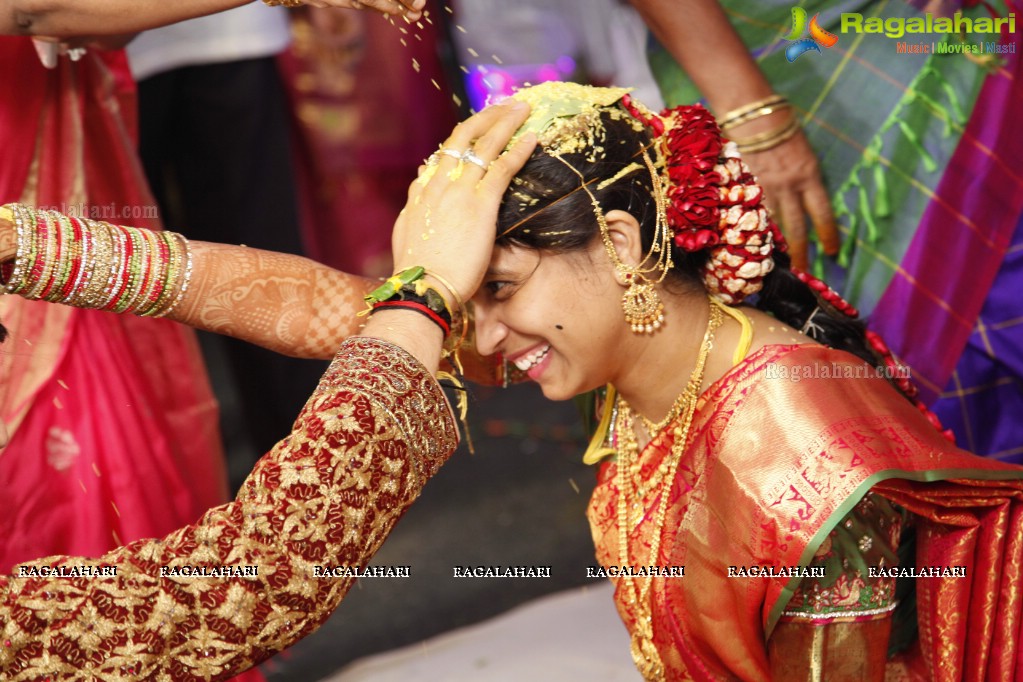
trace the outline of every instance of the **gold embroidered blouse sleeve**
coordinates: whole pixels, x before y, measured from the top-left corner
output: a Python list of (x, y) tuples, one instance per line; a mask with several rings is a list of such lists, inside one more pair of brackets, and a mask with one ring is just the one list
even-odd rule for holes
[(842, 681), (883, 680), (892, 630), (892, 614), (896, 605), (895, 578), (870, 574), (873, 567), (892, 568), (898, 565), (898, 547), (904, 523), (904, 513), (878, 494), (868, 493), (845, 516), (822, 543), (810, 565), (824, 575), (802, 580), (767, 643), (773, 679), (804, 680), (822, 679)]
[(435, 379), (410, 355), (394, 344), (361, 336), (345, 342), (295, 424), (293, 431), (257, 464), (235, 501), (209, 511), (196, 523), (163, 538), (137, 541), (99, 558), (50, 557), (17, 567), (13, 576), (0, 577), (0, 677), (6, 680), (34, 680), (74, 673), (106, 680), (152, 679), (211, 680), (226, 679), (254, 665), (315, 630), (337, 606), (353, 582), (353, 577), (317, 577), (326, 567), (364, 567), (401, 516), (457, 445), (452, 413)]

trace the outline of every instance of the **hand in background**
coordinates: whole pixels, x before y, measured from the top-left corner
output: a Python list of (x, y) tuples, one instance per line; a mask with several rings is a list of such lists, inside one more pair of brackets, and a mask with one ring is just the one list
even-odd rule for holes
[(828, 255), (837, 255), (841, 243), (828, 194), (823, 184), (816, 156), (801, 130), (788, 140), (769, 150), (742, 155), (764, 189), (765, 202), (788, 242), (792, 266), (805, 270), (808, 266), (807, 216), (809, 216), (823, 252)]
[[(668, 50), (693, 81), (720, 120), (729, 112), (774, 95), (771, 85), (732, 26), (719, 0), (686, 0), (686, 12), (678, 12), (678, 0), (630, 0), (658, 39)], [(829, 199), (821, 177), (816, 156), (801, 131), (769, 150), (742, 154), (764, 189), (766, 201), (788, 242), (793, 267), (807, 267), (806, 215), (810, 216), (824, 252), (830, 255), (838, 253), (839, 237)], [(726, 137), (739, 141), (785, 124), (785, 117), (792, 114), (783, 111), (755, 119), (727, 132)]]
[(329, 7), (351, 9), (370, 9), (385, 15), (403, 16), (410, 21), (415, 21), (421, 18), (427, 0), (306, 0), (306, 4), (319, 8)]
[(337, 60), (357, 50), (364, 32), (363, 23), (366, 19), (365, 15), (348, 12), (338, 12), (331, 8), (309, 7), (306, 14), (317, 59)]

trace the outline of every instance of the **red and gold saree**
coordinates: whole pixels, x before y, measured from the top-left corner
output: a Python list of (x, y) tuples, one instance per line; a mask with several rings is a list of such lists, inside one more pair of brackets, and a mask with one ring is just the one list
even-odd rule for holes
[[(818, 346), (767, 346), (750, 355), (709, 388), (700, 399), (685, 450), (671, 485), (652, 485), (643, 499), (644, 517), (627, 535), (632, 565), (685, 566), (683, 578), (655, 578), (651, 591), (653, 637), (669, 679), (771, 679), (767, 642), (800, 585), (800, 577), (728, 577), (729, 567), (807, 566), (833, 530), (871, 490), (909, 512), (916, 527), (916, 566), (965, 567), (965, 578), (918, 578), (914, 580), (919, 638), (912, 647), (887, 663), (887, 677), (931, 680), (988, 679), (1008, 680), (1023, 676), (1016, 649), (1023, 603), (1019, 587), (1023, 563), (1023, 469), (968, 454), (947, 442), (914, 407), (855, 356)], [(602, 465), (589, 512), (599, 562), (609, 567), (620, 562), (614, 461)], [(671, 423), (640, 452), (639, 478), (655, 476), (661, 461), (671, 453)], [(618, 579), (615, 602), (629, 630), (636, 627), (629, 580)], [(665, 491), (670, 495), (657, 558), (649, 556), (657, 500)]]

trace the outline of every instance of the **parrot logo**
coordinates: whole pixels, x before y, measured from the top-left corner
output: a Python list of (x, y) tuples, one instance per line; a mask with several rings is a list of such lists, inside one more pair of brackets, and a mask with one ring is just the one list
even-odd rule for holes
[[(807, 14), (805, 9), (801, 7), (792, 7), (792, 32), (784, 39), (792, 43), (786, 48), (785, 53), (787, 59), (790, 63), (806, 52), (811, 50), (821, 53), (821, 47), (830, 48), (837, 43), (839, 37), (818, 26), (818, 20), (819, 14), (815, 14), (807, 26)], [(808, 28), (810, 38), (801, 37)]]

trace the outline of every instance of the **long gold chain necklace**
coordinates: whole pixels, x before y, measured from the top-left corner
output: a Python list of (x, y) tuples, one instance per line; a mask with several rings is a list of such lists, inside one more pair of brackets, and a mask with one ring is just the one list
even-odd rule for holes
[[(668, 459), (668, 467), (663, 477), (657, 477), (662, 484), (659, 502), (654, 519), (647, 565), (655, 565), (658, 560), (672, 483), (687, 443), (708, 356), (713, 344), (714, 331), (722, 324), (724, 315), (719, 305), (712, 301), (708, 323), (696, 364), (685, 389), (676, 400), (670, 413), (684, 417), (674, 430), (674, 438)], [(631, 653), (637, 667), (647, 680), (663, 679), (664, 666), (653, 640), (651, 592), (653, 576), (621, 578), (631, 582), (635, 622), (631, 644)], [(618, 415), (615, 431), (622, 443), (618, 450), (616, 481), (619, 493), (617, 504), (620, 566), (630, 566), (628, 549), (629, 507), (625, 471), (636, 466), (631, 457), (639, 457), (639, 448), (634, 429), (634, 420), (631, 409), (619, 394)], [(641, 506), (642, 501), (637, 484), (635, 503)]]

